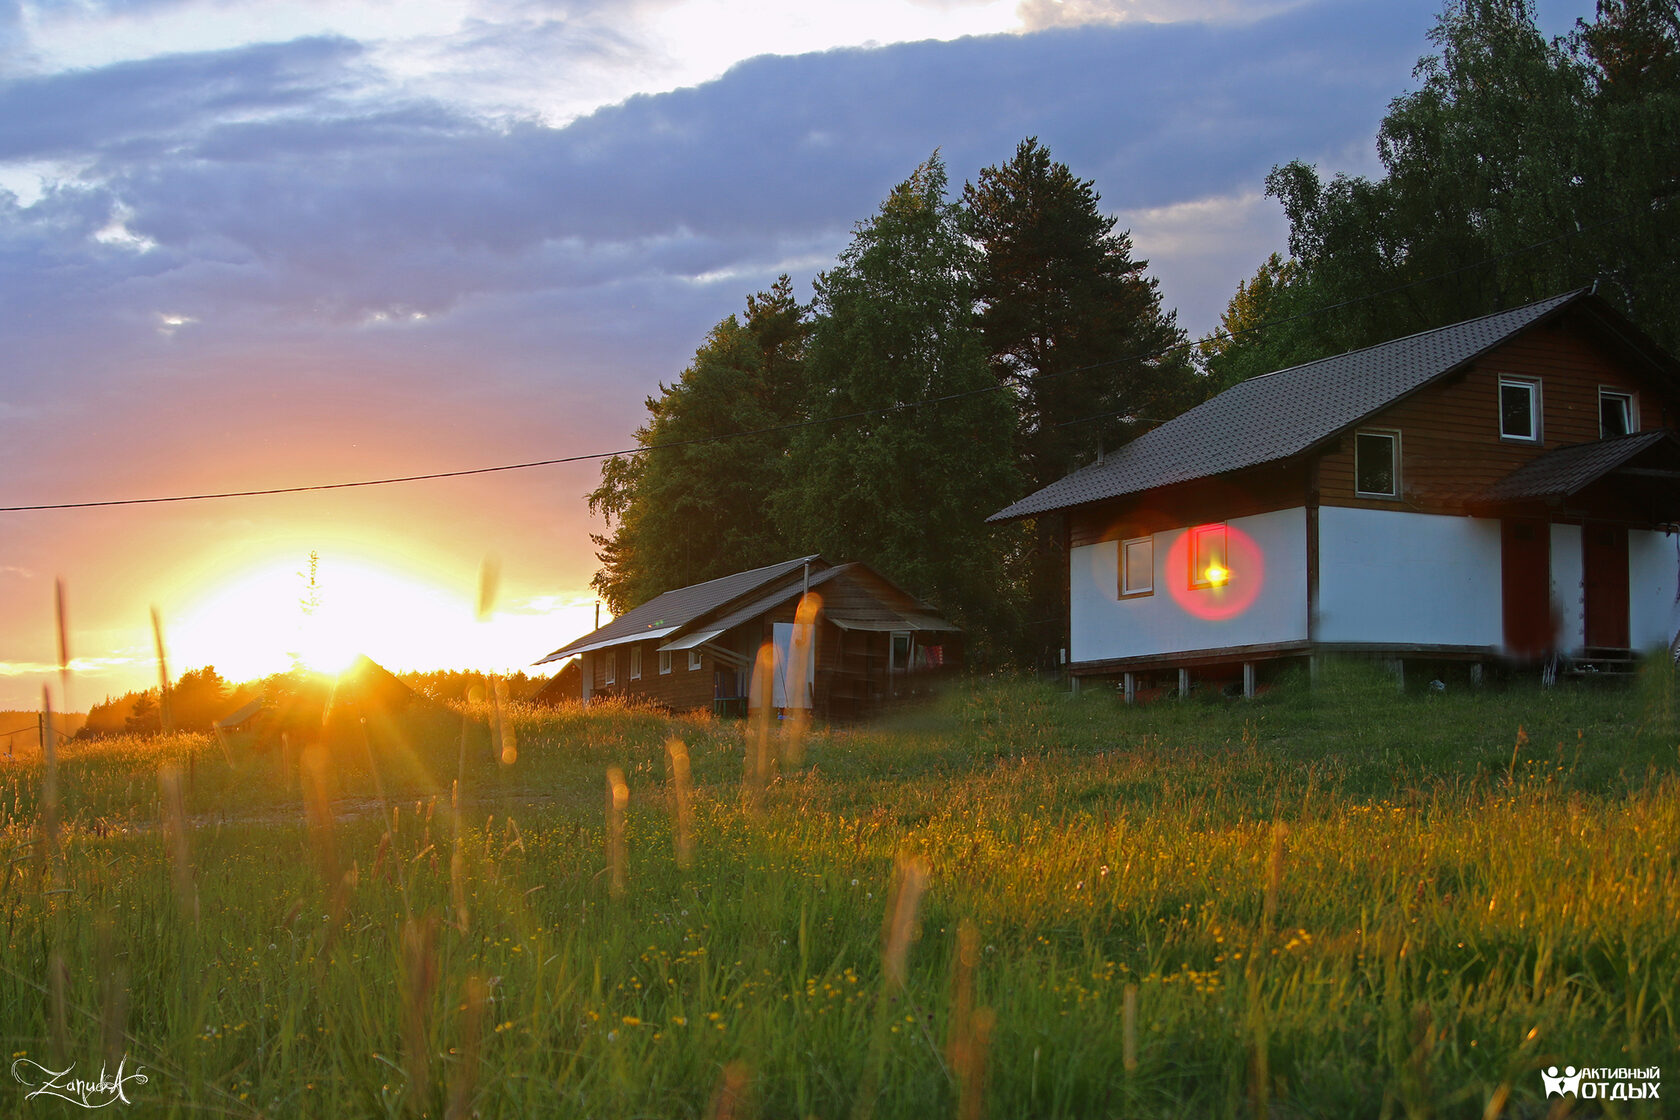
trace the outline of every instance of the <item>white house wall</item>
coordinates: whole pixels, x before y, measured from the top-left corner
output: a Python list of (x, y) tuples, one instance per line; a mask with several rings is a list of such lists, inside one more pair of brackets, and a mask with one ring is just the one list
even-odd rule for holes
[(1188, 569), (1168, 571), (1171, 548), (1190, 530), (1183, 528), (1153, 534), (1154, 579), (1152, 595), (1119, 598), (1119, 542), (1109, 541), (1073, 548), (1070, 557), (1070, 657), (1075, 663), (1304, 640), (1307, 636), (1305, 509), (1297, 508), (1229, 520), (1226, 525), (1251, 539), (1265, 564), (1260, 587), (1243, 612), (1224, 620), (1199, 617), (1191, 608), (1235, 590), (1238, 581), (1250, 578), (1233, 555), (1231, 588), (1222, 590), (1181, 590), (1185, 603), (1170, 590), (1169, 579), (1188, 584)]
[(1680, 555), (1677, 551), (1677, 538), (1658, 531), (1630, 531), (1628, 535), (1630, 591), (1630, 641), (1636, 650), (1669, 645), (1680, 625), (1680, 605), (1676, 601), (1680, 588)]
[(1584, 600), (1584, 566), (1582, 530), (1578, 525), (1552, 524), (1550, 535), (1550, 559), (1551, 599), (1558, 623), (1557, 640), (1558, 648), (1565, 651), (1577, 650), (1585, 644)]
[[(1396, 511), (1326, 506), (1320, 509), (1319, 610), (1314, 638), (1326, 642), (1491, 646), (1502, 645), (1501, 562), (1499, 521)], [(1579, 565), (1579, 543), (1574, 550)]]

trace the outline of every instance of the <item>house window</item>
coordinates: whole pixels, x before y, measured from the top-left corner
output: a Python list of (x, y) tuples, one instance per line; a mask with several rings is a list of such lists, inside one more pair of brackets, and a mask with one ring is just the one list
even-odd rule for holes
[(1400, 494), (1399, 479), (1399, 432), (1358, 432), (1355, 438), (1355, 472), (1356, 494), (1365, 497), (1397, 498)]
[(702, 665), (703, 656), (701, 652), (698, 648), (688, 650), (688, 670), (693, 671), (701, 669)]
[(602, 654), (603, 670), (602, 685), (609, 686), (616, 684), (616, 650), (607, 650)]
[(1629, 394), (1601, 389), (1599, 394), (1600, 438), (1611, 438), (1631, 434), (1636, 430), (1633, 397)]
[(1208, 525), (1192, 529), (1190, 584), (1191, 588), (1209, 588), (1223, 586), (1229, 581), (1230, 573), (1227, 561), (1227, 534), (1225, 525)]
[(1136, 539), (1122, 541), (1121, 548), (1120, 596), (1127, 597), (1152, 594), (1153, 587), (1153, 537), (1143, 537)]
[(1504, 439), (1538, 442), (1540, 438), (1540, 387), (1537, 381), (1501, 378), (1499, 384), (1500, 434)]
[(662, 649), (658, 653), (658, 670), (661, 675), (672, 673), (672, 655), (671, 651)]
[(642, 647), (638, 644), (630, 647), (630, 660), (629, 675), (631, 680), (640, 679), (642, 675)]

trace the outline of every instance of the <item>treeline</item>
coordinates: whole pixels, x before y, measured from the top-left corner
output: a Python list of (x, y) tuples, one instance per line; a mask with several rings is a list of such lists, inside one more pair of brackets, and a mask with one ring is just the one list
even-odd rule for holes
[(1290, 365), (1484, 314), (1590, 284), (1669, 350), (1680, 349), (1680, 277), (1674, 252), (1680, 238), (1680, 12), (1673, 0), (1599, 0), (1594, 19), (1549, 42), (1538, 29), (1531, 0), (1453, 0), (1429, 35), (1436, 52), (1418, 62), (1419, 88), (1393, 100), (1379, 130), (1380, 179), (1338, 175), (1326, 182), (1313, 167), (1297, 161), (1273, 169), (1265, 186), (1288, 215), (1290, 259), (1274, 255), (1235, 294), (1222, 324), (1231, 337), (1204, 341), (1202, 355), (1217, 387)]
[[(232, 685), (223, 679), (212, 665), (182, 673), (170, 687), (168, 699), (168, 726), (177, 731), (209, 731), (215, 722), (248, 703), (262, 692), (262, 681)], [(164, 702), (158, 689), (132, 691), (92, 706), (79, 736), (100, 737), (125, 734), (155, 734), (164, 728)]]
[(1680, 347), (1680, 287), (1673, 250), (1680, 237), (1680, 16), (1673, 0), (1600, 0), (1595, 18), (1552, 42), (1539, 33), (1531, 0), (1450, 0), (1429, 36), (1434, 49), (1413, 71), (1420, 87), (1394, 99), (1376, 137), (1383, 177), (1322, 176), (1301, 161), (1275, 167), (1265, 184), (1290, 221), (1289, 258), (1274, 254), (1232, 297), (1220, 330), (1191, 349), (1117, 222), (1099, 212), (1099, 194), (1031, 138), (952, 197), (937, 153), (894, 190), (815, 285), (812, 305), (797, 303), (786, 276), (715, 327), (677, 380), (646, 401), (649, 419), (635, 434), (645, 453), (608, 459), (588, 504), (607, 521), (593, 584), (618, 614), (670, 589), (810, 552), (867, 562), (966, 626), (979, 662), (1049, 663), (1064, 640), (1066, 555), (1057, 518), (995, 528), (985, 517), (1227, 386), (1249, 377), (1591, 284), (1669, 348)]
[(914, 170), (855, 232), (836, 264), (816, 277), (813, 304), (798, 304), (786, 276), (715, 327), (677, 381), (646, 401), (649, 418), (635, 436), (651, 452), (608, 459), (588, 504), (612, 529), (596, 539), (602, 566), (592, 582), (618, 614), (670, 589), (806, 553), (866, 562), (969, 629), (971, 652), (992, 662), (1050, 660), (1059, 644), (1064, 551), (1058, 524), (988, 527), (986, 516), (1198, 400), (1202, 386), (1182, 333), (1115, 219), (1101, 214), (1093, 182), (1077, 178), (1032, 138), (1005, 164), (987, 168), (954, 199), (938, 153)]
[[(168, 701), (168, 726), (177, 731), (209, 731), (216, 722), (260, 697), (273, 706), (284, 707), (293, 696), (317, 686), (306, 682), (317, 676), (307, 670), (276, 674), (260, 680), (232, 684), (223, 679), (213, 666), (185, 672), (170, 686)], [(80, 726), (79, 737), (88, 738), (130, 734), (157, 734), (164, 727), (164, 706), (158, 689), (131, 691), (94, 705)], [(492, 675), (473, 670), (443, 670), (426, 672), (406, 671), (392, 676), (419, 696), (441, 702), (491, 695)], [(550, 678), (532, 677), (522, 671), (508, 676), (497, 676), (505, 698), (518, 701), (530, 700)]]

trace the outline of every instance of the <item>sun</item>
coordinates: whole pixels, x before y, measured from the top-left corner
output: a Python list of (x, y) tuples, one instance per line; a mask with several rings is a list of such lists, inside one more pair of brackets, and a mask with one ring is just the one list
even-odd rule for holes
[(408, 666), (438, 645), (439, 631), (447, 629), (451, 619), (471, 616), (462, 594), (420, 581), (393, 567), (367, 560), (322, 557), (313, 586), (309, 583), (308, 559), (271, 561), (246, 570), (194, 598), (190, 608), (167, 625), (172, 663), (185, 667), (212, 664), (229, 680), (254, 679), (300, 667), (331, 675), (340, 674), (364, 653), (379, 662)]

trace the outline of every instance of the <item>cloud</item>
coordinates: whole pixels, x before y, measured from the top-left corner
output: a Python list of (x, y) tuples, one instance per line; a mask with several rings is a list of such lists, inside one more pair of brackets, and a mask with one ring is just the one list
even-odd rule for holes
[(208, 122), (318, 105), (326, 98), (350, 90), (346, 66), (363, 52), (359, 44), (343, 38), (314, 38), (221, 51), (159, 57), (98, 68), (19, 78), (0, 83), (0, 160), (109, 156), (123, 161), (172, 153), (173, 143)]
[(1300, 6), (1307, 0), (1020, 0), (1017, 10), (1024, 29), (1032, 31), (1048, 28), (1135, 22), (1161, 23), (1194, 21), (1247, 23)]

